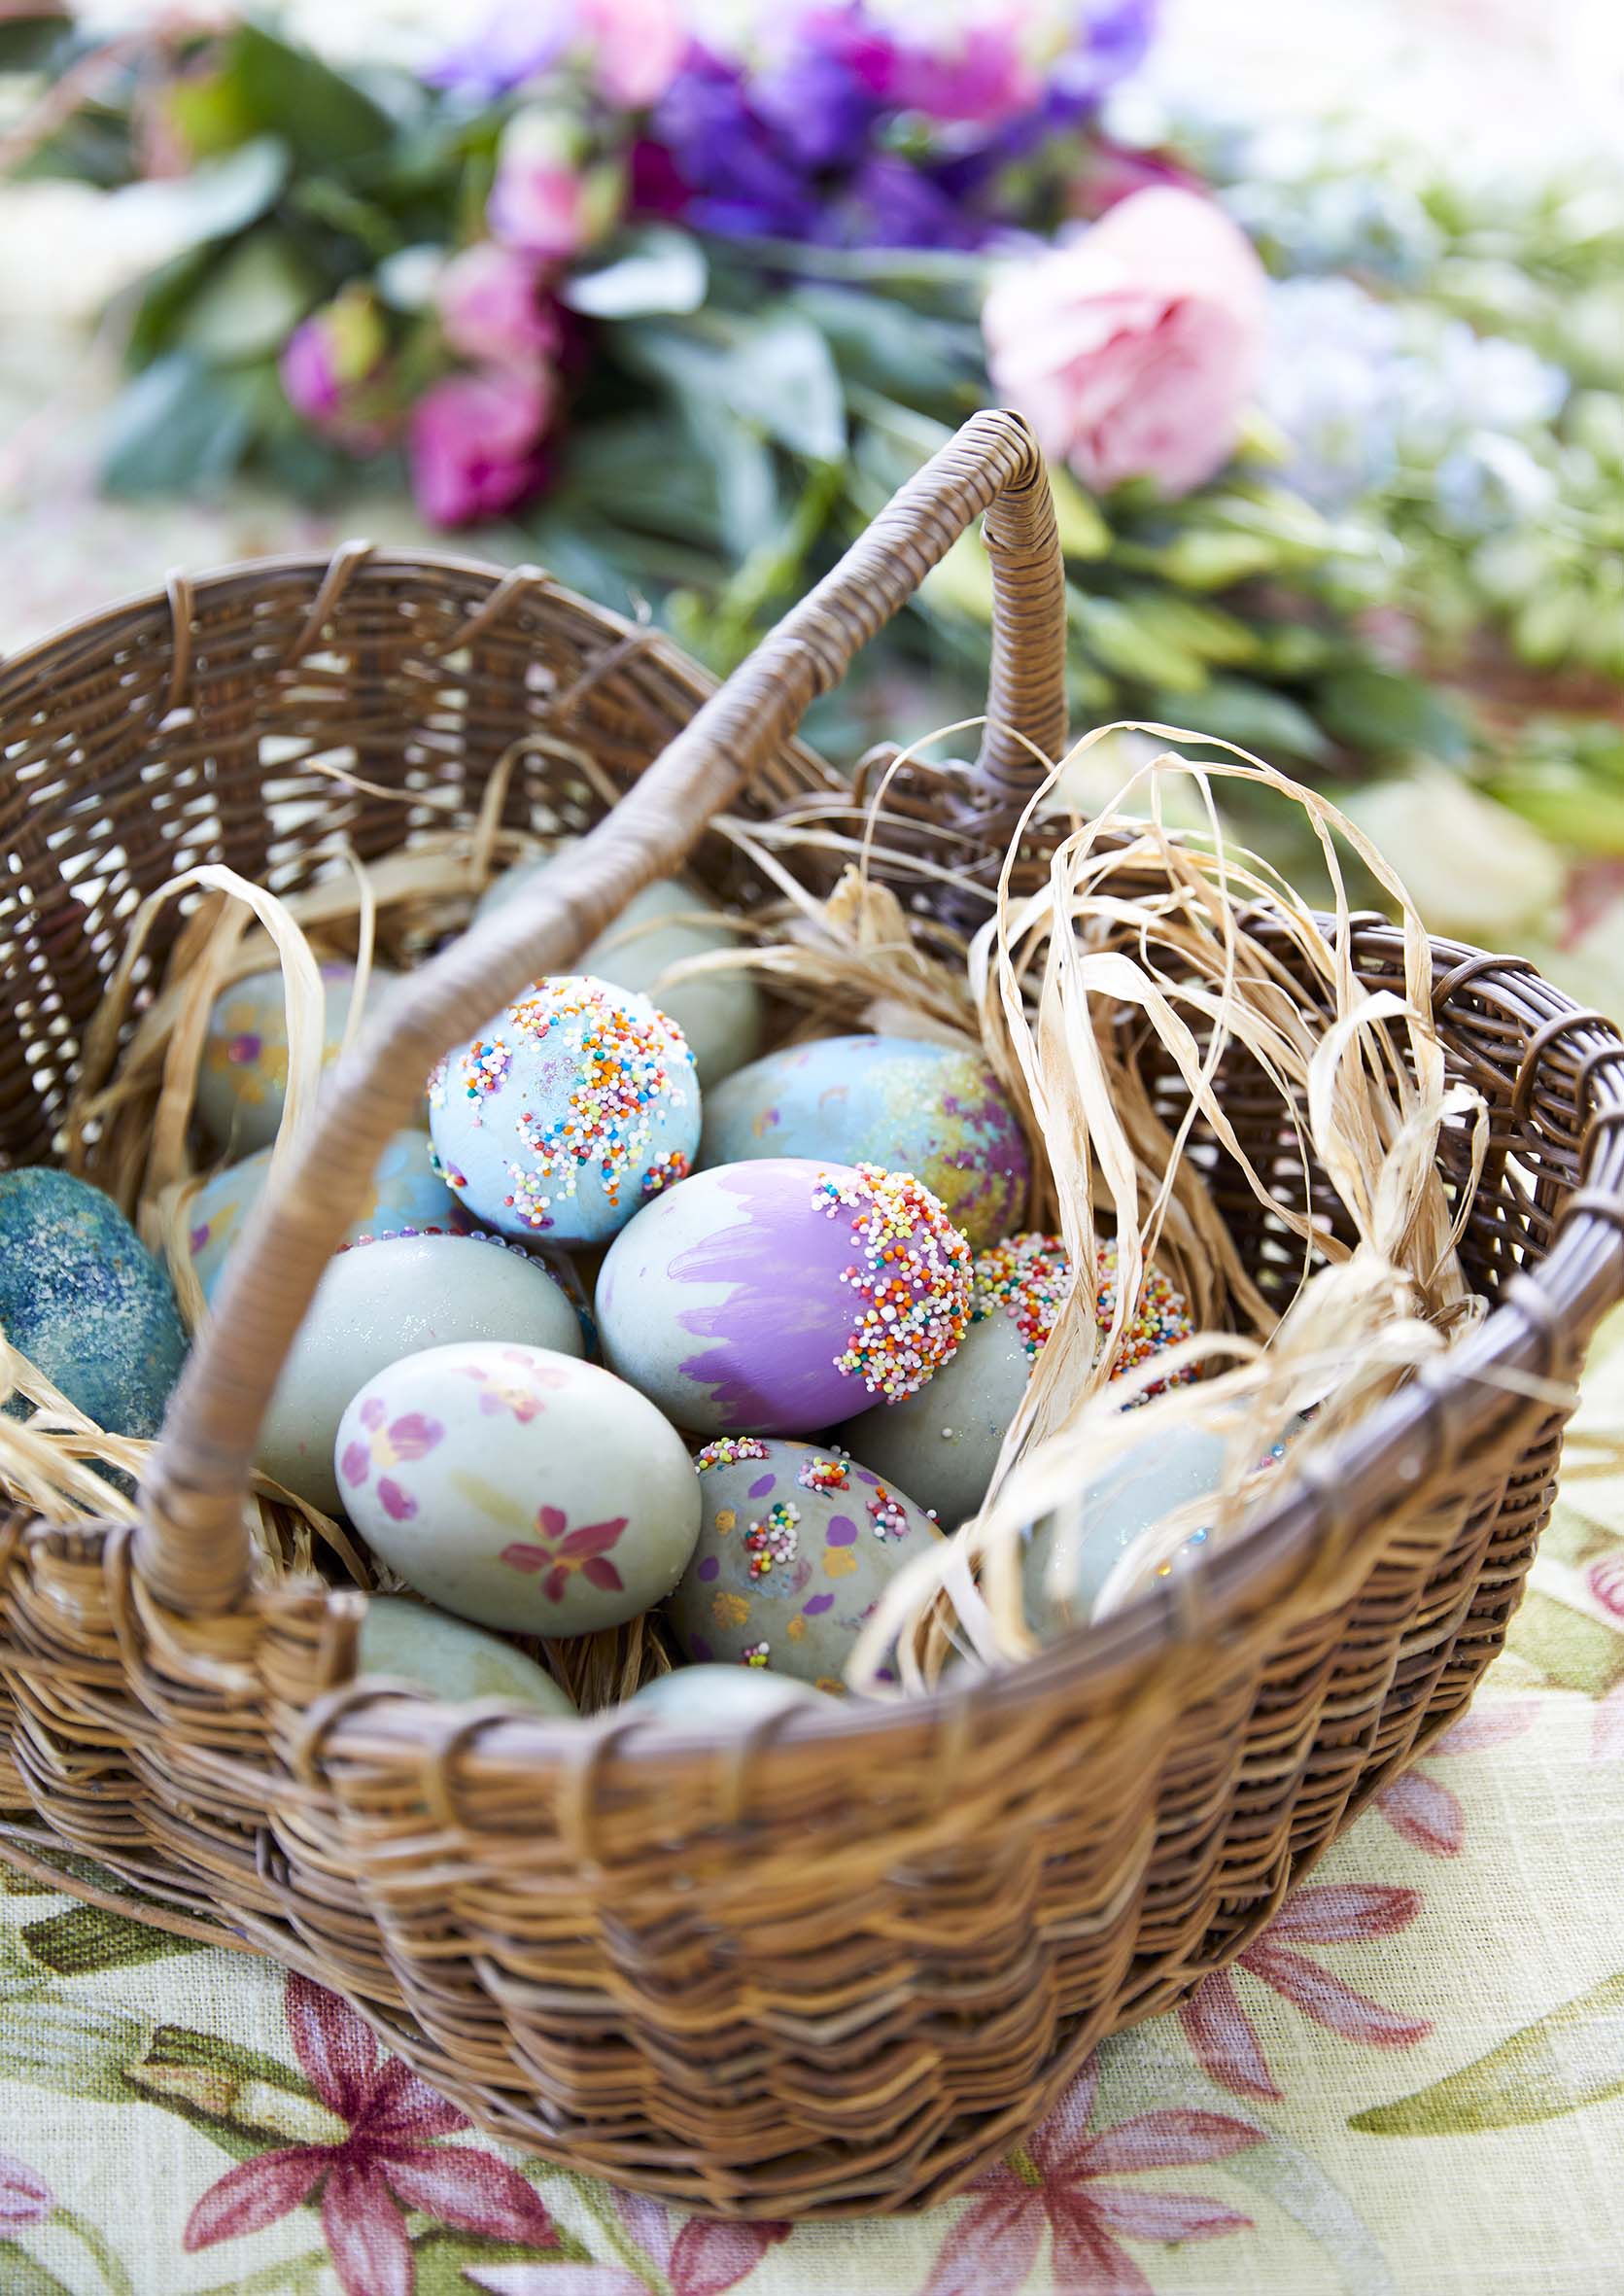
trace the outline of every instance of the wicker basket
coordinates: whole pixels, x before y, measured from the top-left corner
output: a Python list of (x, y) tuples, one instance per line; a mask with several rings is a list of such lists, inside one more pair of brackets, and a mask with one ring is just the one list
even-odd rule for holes
[[(88, 1855), (130, 1894), (73, 1869), (65, 1885), (183, 1930), (257, 1949), (345, 1992), (389, 2042), (484, 2126), (545, 2156), (708, 2210), (770, 2217), (891, 2211), (939, 2200), (1021, 2139), (1102, 2035), (1165, 2006), (1243, 1947), (1356, 1809), (1459, 1712), (1502, 1641), (1553, 1491), (1567, 1381), (1596, 1318), (1624, 1291), (1624, 1043), (1513, 959), (1436, 945), (1434, 998), (1452, 1066), (1489, 1100), (1493, 1142), (1463, 1244), (1471, 1281), (1497, 1304), (1475, 1333), (1377, 1409), (1317, 1473), (1282, 1471), (1238, 1543), (1020, 1669), (895, 1708), (796, 1712), (725, 1745), (618, 1718), (570, 1725), (353, 1687), (359, 1595), (256, 1583), (241, 1499), (260, 1410), (316, 1278), (432, 1060), (541, 970), (561, 967), (641, 884), (674, 868), (717, 809), (820, 808), (833, 852), (858, 821), (850, 793), (791, 735), (801, 713), (983, 510), (998, 597), (990, 730), (977, 768), (903, 773), (888, 791), (885, 843), (922, 855), (908, 897), (975, 918), (1038, 749), (1064, 739), (1063, 591), (1046, 481), (1019, 422), (977, 416), (719, 694), (660, 637), (592, 609), (537, 574), (346, 548), (329, 564), (274, 559), (186, 583), (81, 624), (0, 670), (7, 875), (0, 883), (8, 1026), (0, 1057), (0, 1147), (13, 1163), (48, 1158), (81, 1037), (103, 993), (134, 897), (204, 858), (286, 887), (329, 861), (339, 838), (376, 858), (458, 803), (470, 821), (498, 760), (516, 756), (505, 818), (583, 827), (603, 809), (572, 749), (624, 794), (582, 852), (570, 897), (509, 905), (423, 969), (361, 1043), (319, 1111), (297, 1179), (267, 1201), (180, 1389), (135, 1521), (57, 1528), (14, 1513), (0, 1537), (0, 1849), (39, 1873), (64, 1849)], [(1248, 1151), (1300, 1189), (1278, 1146), (1279, 1108), (1235, 1072), (1226, 1106)], [(1277, 1291), (1286, 1255), (1241, 1188), (1226, 1199), (1247, 1265)], [(1401, 980), (1400, 937), (1379, 920), (1357, 921), (1353, 957), (1366, 982)], [(695, 862), (720, 893), (747, 900), (731, 846), (711, 839)], [(354, 783), (425, 793), (421, 817)]]

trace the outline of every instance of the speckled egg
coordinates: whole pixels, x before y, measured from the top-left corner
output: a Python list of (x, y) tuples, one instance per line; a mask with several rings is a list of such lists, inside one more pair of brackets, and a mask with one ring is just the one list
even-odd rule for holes
[(861, 1034), (818, 1039), (772, 1054), (732, 1076), (707, 1098), (700, 1161), (703, 1167), (763, 1157), (812, 1157), (911, 1172), (928, 1187), (978, 1248), (999, 1235), (1021, 1214), (1030, 1178), (1030, 1161), (1019, 1124), (992, 1070), (978, 1052), (897, 1036)]
[[(740, 945), (719, 909), (686, 879), (668, 879), (649, 886), (632, 899), (615, 922), (578, 959), (580, 970), (648, 997), (679, 1026), (692, 1051), (702, 1091), (706, 1091), (757, 1056), (763, 1031), (764, 1008), (760, 990), (748, 972), (727, 969), (675, 982), (667, 981), (670, 969), (680, 961)], [(523, 891), (576, 841), (570, 840), (542, 860), (524, 864), (496, 879), (481, 898), (474, 915), (482, 917)]]
[(359, 1637), (358, 1674), (376, 1674), (411, 1684), (447, 1701), (502, 1698), (560, 1717), (573, 1717), (577, 1711), (568, 1693), (535, 1661), (503, 1639), (407, 1598), (371, 1595)]
[[(349, 1243), (404, 1234), (467, 1234), (472, 1218), (432, 1168), (431, 1144), (423, 1131), (408, 1128), (395, 1134), (376, 1167), (370, 1200), (345, 1233)], [(193, 1198), (190, 1215), (189, 1237), (193, 1266), (206, 1298), (212, 1303), (225, 1264), (266, 1182), (273, 1151), (268, 1147), (211, 1176)]]
[(357, 1393), (342, 1416), (334, 1454), (347, 1511), (375, 1552), (431, 1602), (478, 1623), (557, 1638), (585, 1634), (623, 1623), (671, 1593), (693, 1552), (702, 1512), (699, 1478), (681, 1439), (645, 1399), (598, 1367), (539, 1347), (483, 1344), (436, 1347), (391, 1365)]
[(745, 1728), (771, 1715), (817, 1703), (821, 1693), (809, 1684), (754, 1667), (715, 1663), (683, 1666), (645, 1684), (622, 1709), (627, 1719), (650, 1714), (680, 1727), (712, 1728), (727, 1732)]
[(325, 1272), (282, 1371), (260, 1436), (257, 1463), (266, 1475), (331, 1514), (349, 1504), (333, 1472), (333, 1444), (342, 1411), (359, 1387), (397, 1360), (453, 1341), (515, 1342), (573, 1355), (583, 1350), (579, 1320), (565, 1293), (539, 1264), (490, 1237), (388, 1238), (340, 1252)]
[(679, 1031), (647, 1000), (586, 975), (561, 975), (540, 981), (440, 1064), (430, 1083), (431, 1128), (444, 1177), (475, 1217), (510, 1235), (570, 1247), (604, 1242), (625, 1225), (640, 1205), (688, 1173), (700, 1131), (700, 1095), (691, 1055)]
[(695, 1553), (667, 1610), (673, 1632), (685, 1654), (698, 1662), (718, 1660), (787, 1674), (838, 1694), (852, 1645), (889, 1578), (940, 1535), (926, 1515), (863, 1466), (805, 1443), (729, 1436), (698, 1454), (704, 1516)]
[(146, 1439), (156, 1435), (189, 1343), (168, 1276), (115, 1204), (101, 1190), (48, 1166), (0, 1173), (0, 1324), (9, 1342), (105, 1432)]
[[(199, 1122), (218, 1147), (240, 1158), (274, 1141), (281, 1120), (287, 1089), (289, 1052), (283, 973), (274, 969), (245, 977), (221, 992), (211, 1012), (199, 1068), (195, 1106)], [(335, 1061), (348, 1019), (356, 979), (355, 966), (333, 960), (320, 965), (325, 999), (324, 1068)], [(368, 1004), (388, 988), (397, 976), (374, 966), (368, 983)]]
[[(989, 1485), (1007, 1430), (1021, 1402), (1033, 1365), (1072, 1286), (1071, 1266), (1061, 1237), (1033, 1231), (1004, 1239), (976, 1259), (970, 1329), (954, 1358), (916, 1396), (894, 1406), (872, 1409), (838, 1429), (839, 1441), (916, 1494), (949, 1530), (978, 1511)], [(1158, 1269), (1150, 1269), (1139, 1308), (1123, 1340), (1117, 1369), (1125, 1371), (1192, 1331), (1184, 1301)], [(1099, 1244), (1096, 1265), (1096, 1316), (1104, 1326), (1113, 1311), (1118, 1264), (1115, 1238)], [(1172, 1383), (1185, 1383), (1192, 1374), (1186, 1370)]]
[(910, 1177), (792, 1158), (736, 1164), (699, 1174), (647, 1205), (614, 1242), (604, 1262), (597, 1290), (597, 1321), (607, 1361), (679, 1425), (701, 1432), (812, 1433), (847, 1416), (862, 1398), (913, 1394), (952, 1353), (968, 1325), (971, 1257), (968, 1244), (928, 1191)]

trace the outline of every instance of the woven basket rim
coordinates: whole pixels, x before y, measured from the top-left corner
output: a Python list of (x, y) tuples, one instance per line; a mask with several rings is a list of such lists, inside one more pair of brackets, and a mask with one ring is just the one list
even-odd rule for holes
[[(767, 1718), (749, 1732), (750, 1749), (907, 1730), (985, 1703), (1007, 1714), (1090, 1680), (1136, 1671), (1179, 1643), (1219, 1637), (1333, 1532), (1350, 1535), (1450, 1463), (1461, 1445), (1506, 1409), (1507, 1389), (1494, 1374), (1525, 1381), (1561, 1377), (1562, 1337), (1575, 1325), (1585, 1332), (1624, 1288), (1624, 1040), (1614, 1024), (1550, 985), (1528, 960), (1431, 937), (1436, 991), (1461, 976), (1481, 992), (1514, 982), (1540, 1018), (1530, 1033), (1542, 1057), (1567, 1039), (1592, 1093), (1592, 1165), (1607, 1162), (1561, 1211), (1548, 1252), (1537, 1268), (1511, 1277), (1478, 1328), (1348, 1430), (1305, 1477), (1299, 1465), (1254, 1499), (1237, 1535), (1208, 1557), (1200, 1574), (1158, 1582), (1103, 1620), (1065, 1627), (1022, 1662), (992, 1670), (959, 1667), (934, 1687), (895, 1700), (808, 1701)], [(328, 552), (285, 552), (177, 574), (59, 625), (0, 661), (0, 706), (57, 658), (128, 619), (145, 619), (195, 598), (271, 581), (307, 580), (317, 593), (339, 554), (362, 551), (370, 575), (444, 574), (497, 590), (535, 587), (623, 638), (635, 638), (700, 697), (717, 690), (718, 680), (663, 631), (586, 598), (537, 565), (508, 567), (455, 551), (352, 544)], [(571, 1721), (492, 1709), (476, 1726), (482, 1753), (501, 1762), (575, 1766), (586, 1721), (597, 1752), (614, 1741), (617, 1760), (674, 1764), (714, 1750), (718, 1734), (672, 1721), (644, 1727), (644, 1719), (621, 1706)], [(444, 1702), (403, 1687), (388, 1693), (390, 1739), (428, 1743), (441, 1734), (430, 1720)], [(310, 1725), (323, 1736), (322, 1709), (335, 1701), (334, 1733), (377, 1728), (350, 1699), (348, 1687), (312, 1702)], [(836, 789), (844, 782), (812, 746), (796, 735), (787, 741)], [(1351, 929), (1401, 937), (1397, 927), (1354, 917)], [(354, 1597), (360, 1590), (326, 1588), (329, 1602)]]

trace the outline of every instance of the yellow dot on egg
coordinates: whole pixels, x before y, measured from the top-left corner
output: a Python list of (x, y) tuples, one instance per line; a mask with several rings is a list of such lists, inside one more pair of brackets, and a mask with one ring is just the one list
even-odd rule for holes
[(717, 1534), (723, 1536), (731, 1534), (736, 1527), (737, 1517), (736, 1511), (729, 1508), (718, 1510), (713, 1517), (713, 1526)]
[(789, 1640), (793, 1642), (798, 1642), (804, 1639), (807, 1631), (807, 1623), (804, 1618), (798, 1614), (789, 1620), (785, 1630)]
[(832, 1578), (847, 1575), (856, 1570), (856, 1555), (850, 1548), (826, 1548), (823, 1556), (823, 1566), (825, 1574)]
[(729, 1591), (718, 1591), (712, 1601), (712, 1618), (718, 1626), (725, 1629), (742, 1626), (750, 1616), (750, 1602), (742, 1595)]

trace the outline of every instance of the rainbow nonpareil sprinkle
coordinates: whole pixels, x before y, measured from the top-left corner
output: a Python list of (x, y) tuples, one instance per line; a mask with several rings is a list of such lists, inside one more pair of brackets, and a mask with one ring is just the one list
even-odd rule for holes
[(752, 1577), (759, 1578), (794, 1560), (799, 1550), (798, 1528), (800, 1520), (799, 1511), (788, 1501), (775, 1501), (763, 1518), (751, 1524), (742, 1543), (750, 1556), (749, 1571)]
[(730, 1467), (742, 1461), (761, 1461), (770, 1458), (768, 1446), (761, 1439), (750, 1436), (723, 1435), (705, 1444), (695, 1457), (696, 1468), (702, 1474), (712, 1469)]
[(847, 1217), (859, 1257), (841, 1275), (862, 1305), (835, 1368), (861, 1380), (869, 1392), (893, 1403), (913, 1394), (956, 1351), (970, 1321), (972, 1256), (967, 1239), (952, 1224), (938, 1199), (910, 1174), (890, 1174), (873, 1165), (859, 1165), (849, 1173), (820, 1172), (812, 1190), (812, 1205), (832, 1218)]

